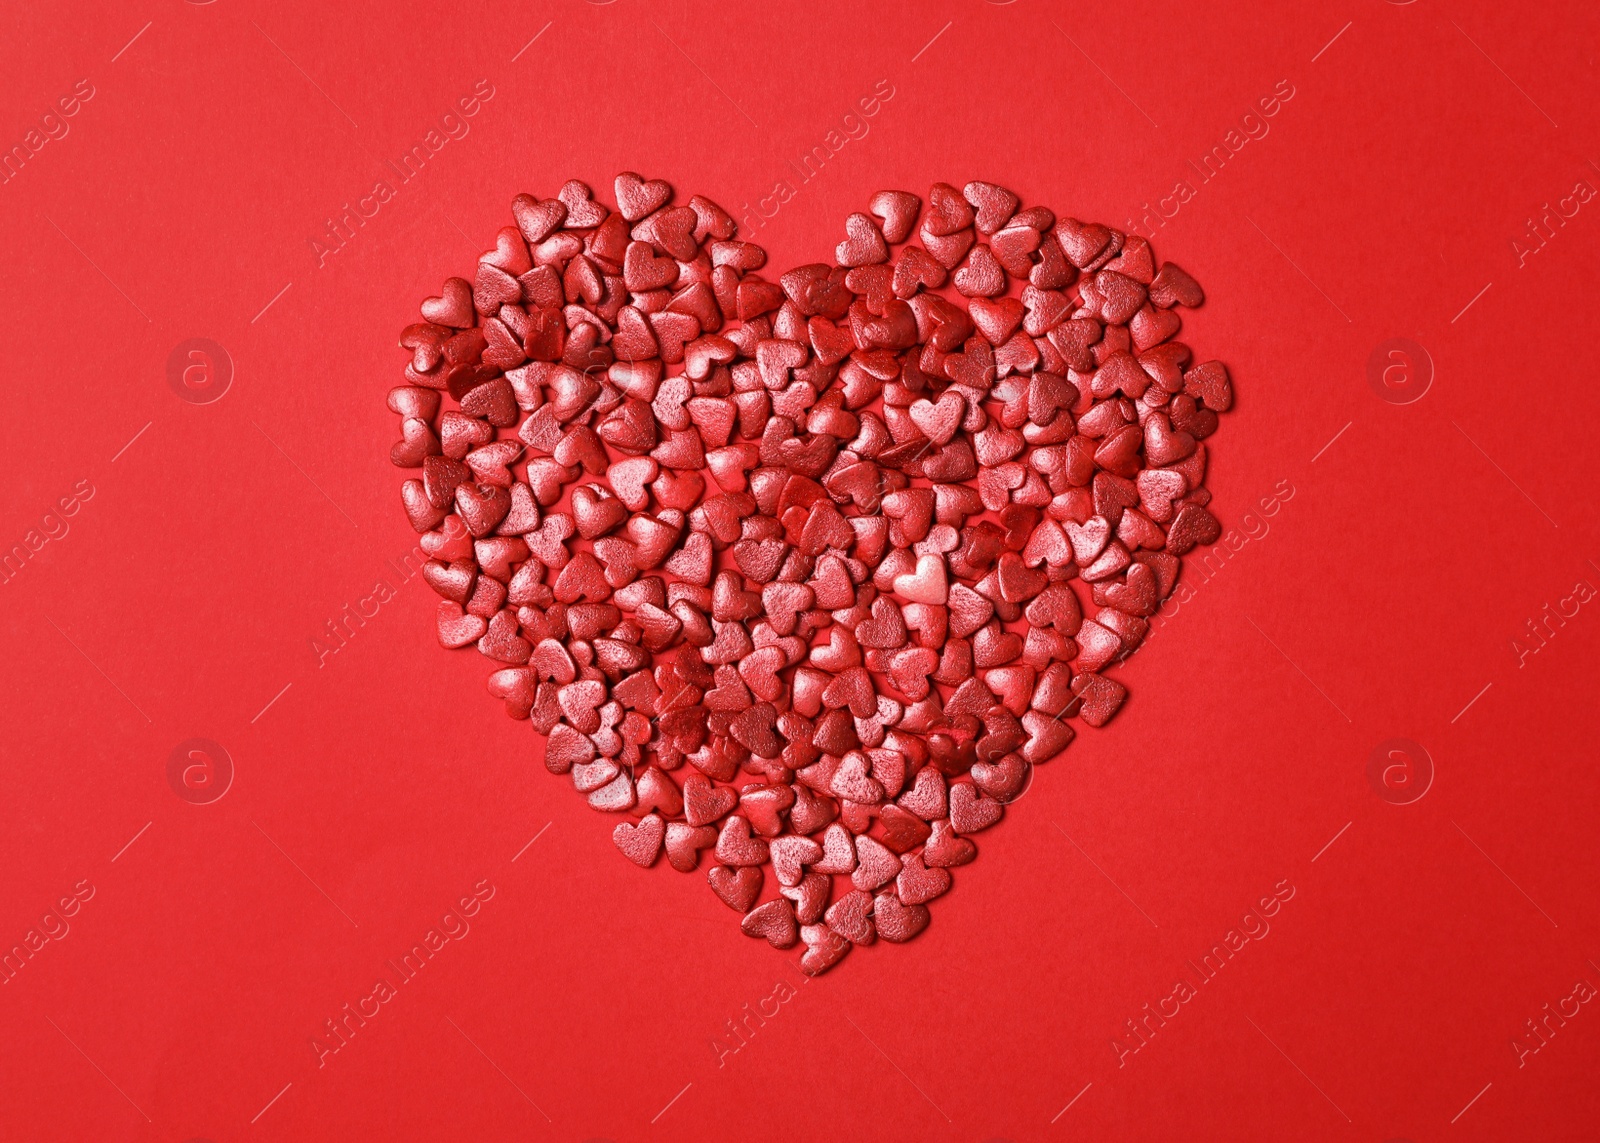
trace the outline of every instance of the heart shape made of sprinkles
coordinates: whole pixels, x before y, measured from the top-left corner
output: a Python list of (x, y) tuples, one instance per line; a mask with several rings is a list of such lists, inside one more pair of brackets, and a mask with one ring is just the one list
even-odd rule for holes
[(452, 276), (399, 337), (410, 360), (387, 405), (402, 420), (392, 463), (421, 473), (403, 482), (401, 502), (426, 554), (440, 643), (489, 658), (488, 692), (537, 732), (536, 758), (615, 822), (615, 848), (640, 867), (707, 868), (710, 890), (740, 915), (742, 932), (782, 949), (803, 945), (802, 971), (824, 973), (856, 945), (910, 940), (930, 924), (930, 908), (1032, 776), (1072, 742), (1075, 722), (1102, 728), (1121, 707), (1126, 689), (1106, 672), (1138, 648), (1189, 551), (1220, 538), (1204, 484), (1208, 438), (1233, 401), (1228, 369), (1179, 343), (1179, 308), (1202, 304), (1201, 287), (1142, 238), (1030, 206), (994, 183), (934, 184), (928, 197), (883, 190), (847, 219), (833, 259), (763, 277), (766, 252), (739, 238), (733, 217), (703, 195), (677, 206), (670, 185), (625, 172), (614, 181), (615, 209), (574, 179), (549, 200), (523, 194), (470, 280)]

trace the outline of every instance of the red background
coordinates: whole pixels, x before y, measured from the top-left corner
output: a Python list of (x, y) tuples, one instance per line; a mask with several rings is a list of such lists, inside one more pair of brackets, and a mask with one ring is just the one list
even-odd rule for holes
[[(1512, 1038), (1583, 980), (1600, 988), (1593, 727), (1600, 602), (1587, 603), (1521, 664), (1511, 640), (1583, 580), (1600, 588), (1594, 485), (1593, 287), (1600, 202), (1585, 205), (1519, 266), (1529, 215), (1599, 177), (1592, 5), (1356, 0), (1329, 5), (968, 3), (490, 5), (149, 3), (10, 6), (0, 143), (10, 148), (81, 78), (95, 94), (0, 192), (6, 392), (0, 546), (11, 548), (82, 479), (95, 491), (0, 593), (5, 703), (0, 941), (10, 948), (79, 881), (95, 895), (0, 991), (0, 1109), (6, 1138), (139, 1140), (839, 1138), (1589, 1139), (1600, 1133), (1600, 1014), (1587, 1005), (1520, 1066)], [(1213, 510), (1232, 528), (1284, 481), (1293, 493), (1210, 579), (1188, 561), (1193, 594), (1120, 674), (1134, 692), (1122, 715), (1044, 771), (913, 945), (865, 950), (810, 984), (782, 956), (746, 939), (699, 879), (621, 860), (604, 819), (531, 764), (530, 732), (483, 693), (483, 662), (436, 646), (429, 588), (387, 564), (413, 547), (386, 454), (396, 420), (382, 405), (403, 364), (395, 332), (508, 221), (511, 195), (634, 169), (745, 213), (883, 79), (894, 96), (755, 236), (780, 266), (824, 257), (874, 189), (990, 178), (1058, 211), (1118, 225), (1186, 179), (1196, 192), (1153, 238), (1208, 289), (1184, 339), (1229, 363), (1239, 397), (1212, 448)], [(480, 880), (495, 888), (470, 928), (320, 1068), (310, 1040)], [(1121, 1066), (1111, 1041), (1279, 881), (1295, 890), (1262, 935)], [(482, 78), (495, 90), (469, 125), (321, 267), (309, 243)], [(221, 743), (237, 771), (222, 800), (193, 806), (168, 785), (167, 755), (192, 736)], [(167, 384), (168, 353), (192, 336), (225, 346), (235, 377), (220, 401), (191, 405)], [(1394, 736), (1422, 743), (1437, 773), (1420, 801), (1392, 805), (1367, 780), (1368, 755)], [(1368, 357), (1392, 336), (1421, 343), (1436, 374), (1422, 400), (1392, 405), (1368, 385)], [(1190, 167), (1282, 80), (1295, 94), (1208, 183)], [(383, 579), (396, 594), (321, 666), (311, 640)], [(711, 1040), (782, 981), (796, 993), (721, 1067)]]

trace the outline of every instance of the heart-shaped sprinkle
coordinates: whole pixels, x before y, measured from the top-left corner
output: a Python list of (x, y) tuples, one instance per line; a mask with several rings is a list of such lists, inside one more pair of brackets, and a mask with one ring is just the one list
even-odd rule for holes
[(446, 280), (440, 296), (425, 299), (421, 306), (422, 317), (429, 323), (463, 329), (472, 326), (474, 318), (472, 284), (459, 277), (453, 277)]
[(619, 211), (624, 219), (631, 223), (639, 221), (652, 213), (671, 199), (672, 189), (667, 183), (657, 180), (645, 181), (638, 175), (631, 172), (623, 172), (617, 176), (614, 185)]
[(900, 943), (910, 940), (926, 928), (931, 918), (930, 910), (919, 904), (903, 904), (895, 892), (887, 891), (878, 894), (873, 901), (873, 922), (877, 933), (886, 941)]
[(784, 949), (792, 946), (798, 940), (798, 928), (792, 903), (781, 897), (764, 903), (746, 914), (741, 924), (742, 931), (748, 936), (765, 938), (773, 948)]
[(708, 874), (708, 881), (712, 889), (723, 902), (736, 911), (743, 913), (750, 909), (760, 892), (763, 877), (760, 869), (752, 866), (736, 868), (718, 865), (711, 868)]
[(813, 924), (822, 919), (831, 893), (832, 880), (823, 874), (811, 873), (805, 875), (796, 886), (780, 886), (780, 894), (793, 902), (796, 920), (802, 925)]
[(847, 893), (827, 909), (825, 916), (828, 927), (852, 944), (863, 945), (873, 944), (877, 936), (871, 918), (873, 899), (869, 893), (856, 889)]
[(920, 855), (908, 855), (903, 861), (902, 869), (896, 879), (896, 895), (906, 905), (923, 904), (941, 895), (950, 888), (953, 879), (944, 867), (927, 867)]
[(665, 821), (657, 814), (651, 813), (636, 824), (629, 822), (619, 823), (613, 831), (613, 839), (617, 847), (624, 855), (637, 864), (647, 868), (654, 863), (661, 850), (665, 831)]

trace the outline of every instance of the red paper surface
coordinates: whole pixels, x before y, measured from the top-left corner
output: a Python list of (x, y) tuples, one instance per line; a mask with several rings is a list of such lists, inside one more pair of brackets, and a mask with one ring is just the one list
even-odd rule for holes
[[(15, 158), (0, 191), (7, 395), (0, 547), (44, 541), (0, 581), (6, 699), (0, 945), (41, 944), (0, 976), (0, 1136), (27, 1140), (602, 1139), (1593, 1139), (1600, 1035), (1593, 719), (1600, 612), (1590, 353), (1599, 216), (1592, 6), (1416, 2), (1336, 5), (941, 3), (923, 5), (493, 4), (473, 13), (409, 4), (12, 5), (0, 142)], [(567, 784), (530, 767), (532, 734), (483, 693), (484, 661), (436, 646), (431, 591), (397, 563), (416, 543), (399, 508), (384, 395), (404, 363), (393, 342), (422, 296), (473, 263), (522, 190), (548, 195), (574, 175), (604, 189), (627, 168), (724, 202), (781, 266), (825, 257), (874, 189), (989, 178), (1056, 210), (1146, 233), (1208, 290), (1184, 337), (1230, 365), (1239, 399), (1213, 443), (1210, 486), (1233, 541), (1184, 571), (1191, 592), (1120, 674), (1133, 693), (1122, 715), (1043, 770), (912, 945), (858, 950), (833, 974), (806, 984), (786, 956), (745, 938), (699, 877), (633, 867)], [(459, 934), (320, 1062), (314, 1039), (444, 925)], [(374, 214), (326, 254), (326, 223), (348, 208)], [(339, 651), (318, 656), (328, 623), (366, 608)], [(391, 167), (433, 131), (440, 146), (402, 182)], [(478, 887), (467, 930), (444, 917)], [(1232, 940), (1224, 968), (1207, 978), (1203, 956)]]

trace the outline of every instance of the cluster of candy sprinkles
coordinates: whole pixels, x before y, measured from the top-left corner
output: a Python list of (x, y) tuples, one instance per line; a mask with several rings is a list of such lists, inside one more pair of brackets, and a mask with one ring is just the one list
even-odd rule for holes
[(1074, 722), (1103, 727), (1123, 703), (1125, 688), (1104, 672), (1138, 647), (1188, 552), (1220, 536), (1204, 484), (1207, 439), (1233, 400), (1227, 369), (1178, 341), (1179, 309), (1203, 302), (1198, 284), (1139, 237), (1054, 214), (988, 182), (933, 186), (927, 198), (884, 190), (848, 219), (834, 259), (763, 278), (765, 251), (737, 238), (733, 218), (702, 195), (676, 206), (668, 184), (620, 174), (612, 209), (574, 180), (547, 201), (523, 194), (471, 280), (451, 277), (399, 339), (411, 360), (387, 404), (402, 420), (392, 462), (417, 474), (402, 485), (403, 506), (425, 549), (442, 645), (476, 649), (494, 663), (488, 690), (538, 732), (544, 765), (617, 822), (613, 840), (630, 861), (694, 872), (706, 851), (710, 889), (740, 915), (742, 931), (784, 949), (803, 943), (802, 970), (823, 973), (855, 946), (915, 937), (982, 832), (1074, 736)]

